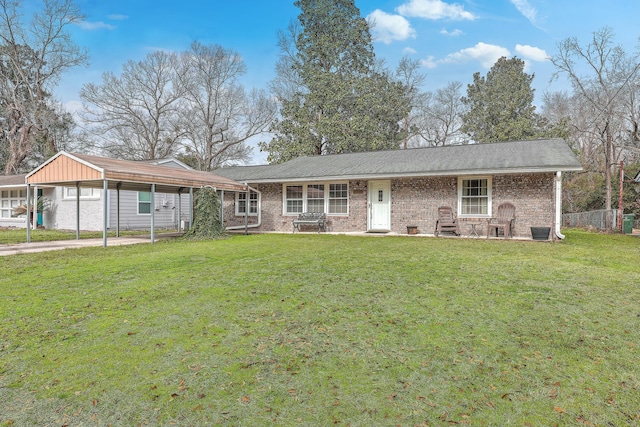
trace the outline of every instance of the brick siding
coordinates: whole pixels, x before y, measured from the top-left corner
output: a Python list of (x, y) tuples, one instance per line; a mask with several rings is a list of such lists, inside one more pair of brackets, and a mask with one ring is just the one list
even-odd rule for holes
[[(458, 177), (423, 177), (413, 178), (391, 179), (391, 231), (395, 233), (406, 234), (408, 225), (417, 226), (420, 234), (433, 234), (437, 217), (437, 207), (448, 205), (458, 212)], [(540, 173), (538, 174), (523, 174), (493, 175), (492, 180), (492, 216), (496, 216), (498, 206), (506, 201), (512, 203), (516, 206), (515, 237), (531, 237), (530, 226), (544, 226), (553, 228), (555, 215), (554, 173)], [(337, 232), (367, 231), (367, 180), (351, 180), (349, 184), (349, 215), (328, 215), (328, 230)], [(261, 202), (262, 224), (256, 231), (291, 232), (294, 215), (283, 215), (283, 184), (249, 184), (261, 192)], [(231, 193), (227, 193), (224, 202), (224, 217), (226, 226), (244, 225), (244, 217), (235, 215), (235, 196)], [(486, 218), (460, 218), (462, 234), (468, 234), (471, 228), (470, 222), (478, 223), (477, 229), (483, 236), (486, 232)], [(249, 216), (248, 224), (255, 224), (258, 218)]]

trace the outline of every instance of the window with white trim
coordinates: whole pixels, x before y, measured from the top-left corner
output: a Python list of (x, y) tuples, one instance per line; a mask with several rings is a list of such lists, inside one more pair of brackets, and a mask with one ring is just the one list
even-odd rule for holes
[(283, 194), (284, 194), (283, 209), (285, 215), (292, 215), (304, 212), (326, 213), (330, 215), (343, 215), (348, 214), (348, 183), (344, 182), (336, 183), (320, 183), (306, 184), (284, 185)]
[[(92, 188), (80, 187), (80, 196), (81, 200), (84, 199), (100, 199), (101, 189), (96, 188)], [(66, 199), (76, 199), (77, 195), (77, 187), (64, 187), (64, 191), (63, 198)]]
[(289, 214), (303, 213), (304, 204), (303, 185), (287, 185), (285, 192), (285, 212)]
[(13, 209), (19, 207), (17, 206), (26, 205), (26, 190), (2, 190), (0, 193), (0, 218), (11, 218), (12, 216)]
[[(247, 192), (236, 192), (236, 207), (235, 211), (236, 215), (240, 215), (244, 216), (246, 212)], [(258, 193), (254, 192), (249, 192), (249, 216), (256, 216), (258, 212)]]
[(474, 217), (490, 216), (491, 210), (491, 177), (470, 177), (466, 178), (459, 178), (458, 187), (459, 185), (459, 198), (458, 203), (460, 216), (476, 216)]
[(138, 215), (146, 215), (151, 214), (151, 192), (138, 192)]
[(347, 183), (330, 183), (329, 186), (329, 212), (335, 214), (348, 214), (348, 187)]
[(324, 184), (308, 184), (307, 187), (307, 205), (306, 212), (319, 213), (325, 213), (325, 199)]

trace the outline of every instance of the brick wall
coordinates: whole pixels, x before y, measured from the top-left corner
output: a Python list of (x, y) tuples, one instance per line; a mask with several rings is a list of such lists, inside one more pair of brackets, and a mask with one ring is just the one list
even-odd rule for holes
[[(457, 212), (458, 208), (458, 177), (425, 177), (419, 178), (391, 179), (391, 212), (392, 232), (405, 234), (409, 225), (417, 226), (420, 234), (432, 234), (435, 229), (438, 206), (449, 205)], [(540, 174), (522, 174), (496, 175), (492, 177), (492, 216), (496, 216), (498, 206), (504, 202), (512, 202), (516, 208), (515, 236), (530, 237), (530, 226), (544, 226), (553, 227), (555, 215), (554, 182), (554, 173), (542, 173)], [(351, 180), (349, 184), (349, 215), (328, 216), (328, 227), (331, 232), (367, 231), (367, 180)], [(262, 225), (256, 231), (291, 232), (294, 215), (282, 215), (283, 207), (282, 184), (255, 184), (251, 186), (261, 191)], [(235, 217), (235, 198), (231, 192), (225, 195), (225, 224), (230, 225), (244, 225), (244, 217)], [(462, 218), (460, 221), (463, 234), (467, 234), (470, 229), (470, 222), (478, 222), (478, 229), (482, 234), (486, 234), (486, 218)], [(249, 224), (256, 224), (257, 217), (249, 217)]]

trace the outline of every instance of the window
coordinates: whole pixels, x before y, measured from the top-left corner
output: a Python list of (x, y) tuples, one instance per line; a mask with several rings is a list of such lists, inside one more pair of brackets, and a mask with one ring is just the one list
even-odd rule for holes
[[(100, 199), (100, 193), (101, 189), (95, 188), (86, 188), (80, 187), (80, 199)], [(64, 199), (76, 199), (77, 195), (77, 187), (64, 187)]]
[(138, 214), (151, 214), (151, 193), (149, 192), (138, 192)]
[(303, 185), (296, 185), (294, 186), (286, 186), (286, 200), (286, 207), (285, 212), (288, 214), (299, 213), (303, 212)]
[(305, 212), (310, 212), (334, 214), (348, 214), (348, 183), (321, 183), (319, 184), (293, 185), (285, 185), (284, 191), (285, 197), (283, 210), (285, 214), (295, 214)]
[(348, 185), (345, 183), (339, 183), (337, 184), (329, 184), (329, 213), (336, 214), (348, 214)]
[(489, 216), (491, 211), (491, 179), (488, 177), (477, 177), (472, 178), (459, 178), (459, 203), (460, 209), (459, 214), (463, 216)]
[(22, 205), (26, 205), (26, 189), (24, 190), (2, 190), (0, 193), (0, 218), (12, 218), (13, 209), (17, 207)]
[[(246, 203), (247, 193), (243, 192), (238, 192), (240, 193), (236, 193), (236, 215), (245, 215), (246, 211)], [(258, 209), (258, 193), (254, 192), (249, 192), (249, 216), (253, 216), (257, 215)]]
[(325, 213), (324, 204), (325, 204), (324, 197), (324, 185), (322, 184), (307, 185), (307, 207), (306, 211), (316, 213)]

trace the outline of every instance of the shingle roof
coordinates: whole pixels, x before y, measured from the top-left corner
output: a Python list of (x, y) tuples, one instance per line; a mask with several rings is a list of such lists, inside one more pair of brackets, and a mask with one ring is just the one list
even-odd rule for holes
[(576, 171), (582, 169), (581, 164), (563, 139), (546, 139), (544, 140), (518, 141), (486, 144), (477, 144), (357, 153), (308, 157), (300, 157), (278, 165), (245, 166), (217, 169), (216, 174), (241, 182), (277, 182), (301, 180), (340, 179), (364, 179), (421, 176), (440, 176), (536, 172)]
[(10, 187), (25, 186), (25, 180), (26, 174), (21, 174), (17, 175), (6, 175), (0, 176), (0, 187)]

